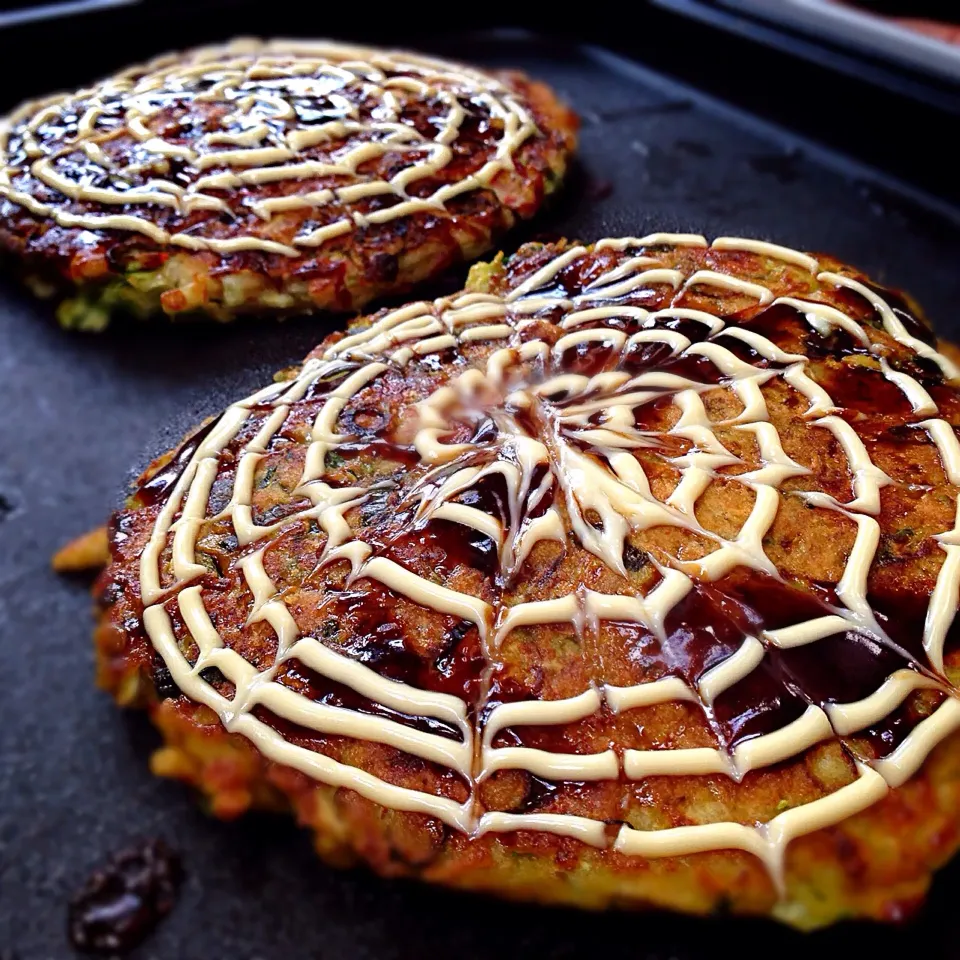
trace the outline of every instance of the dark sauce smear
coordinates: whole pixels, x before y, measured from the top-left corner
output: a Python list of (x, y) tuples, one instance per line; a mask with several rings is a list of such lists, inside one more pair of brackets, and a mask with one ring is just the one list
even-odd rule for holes
[[(548, 467), (541, 463), (533, 471), (529, 484), (526, 497), (520, 506), (521, 519), (531, 520), (536, 519), (543, 515), (553, 503), (552, 489), (555, 485), (555, 480), (542, 494), (540, 491), (548, 472)], [(534, 495), (540, 495), (540, 499), (531, 505)]]
[(827, 392), (835, 404), (843, 409), (844, 415), (849, 419), (856, 418), (863, 433), (864, 429), (861, 423), (862, 419), (876, 420), (883, 417), (911, 418), (912, 408), (909, 400), (901, 389), (884, 376), (880, 370), (861, 367), (850, 368), (834, 366), (817, 372), (817, 381)]
[(311, 382), (304, 394), (303, 401), (308, 402), (326, 398), (332, 391), (338, 387), (356, 370), (361, 366), (357, 362), (339, 361), (332, 366), (326, 373), (318, 377)]
[(478, 445), (484, 445), (493, 442), (499, 434), (499, 430), (494, 420), (486, 415), (478, 424), (470, 438), (469, 442)]
[(300, 690), (308, 696), (312, 701), (394, 721), (419, 731), (439, 735), (459, 742), (463, 741), (462, 730), (439, 719), (426, 716), (413, 716), (393, 709), (358, 693), (350, 687), (328, 678), (308, 667), (299, 660), (293, 659), (286, 663), (280, 679), (281, 684)]
[(210, 433), (219, 421), (219, 416), (196, 431), (181, 445), (168, 463), (158, 471), (136, 491), (136, 497), (145, 507), (160, 504), (169, 494), (183, 473), (191, 459), (203, 441)]
[(553, 801), (558, 791), (558, 787), (556, 783), (546, 781), (532, 774), (528, 774), (527, 790), (524, 798), (516, 812), (529, 812), (543, 808)]
[(483, 477), (472, 485), (469, 489), (458, 495), (455, 502), (481, 510), (497, 519), (507, 528), (510, 523), (509, 496), (505, 478), (502, 473), (492, 473)]
[[(856, 354), (869, 354), (869, 348), (842, 328), (834, 328), (826, 335), (814, 329), (806, 320), (801, 310), (787, 304), (775, 304), (759, 311), (746, 319), (739, 325), (766, 338), (788, 352), (803, 352), (812, 360), (831, 358), (839, 359)], [(738, 354), (743, 359), (754, 362), (748, 355)], [(741, 349), (746, 345), (741, 342)]]
[[(798, 647), (781, 649), (769, 648), (759, 666), (717, 697), (712, 710), (728, 749), (745, 740), (771, 732), (798, 718), (808, 706), (853, 702), (870, 695), (897, 669), (914, 668), (924, 661), (916, 638), (922, 636), (922, 619), (906, 603), (904, 629), (891, 629), (893, 645), (850, 629)], [(699, 583), (667, 616), (665, 641), (656, 655), (668, 673), (681, 677), (693, 686), (704, 673), (740, 648), (744, 638), (830, 614), (830, 592), (786, 585), (766, 575), (740, 568), (715, 583)], [(894, 621), (889, 597), (878, 601), (878, 618), (887, 626)], [(913, 639), (899, 649), (894, 645), (913, 632)]]
[(621, 361), (620, 369), (632, 375), (636, 375), (646, 371), (660, 368), (668, 362), (672, 356), (673, 350), (670, 345), (664, 342), (656, 342), (646, 343), (638, 342), (627, 349)]
[(464, 621), (453, 622), (445, 631), (438, 646), (428, 655), (421, 657), (408, 634), (409, 628), (398, 613), (398, 596), (376, 580), (364, 580), (338, 595), (330, 607), (330, 619), (324, 622), (320, 635), (324, 643), (342, 654), (375, 670), (384, 677), (457, 696), (469, 703), (475, 702), (486, 662), (476, 627)]
[(777, 672), (765, 658), (745, 677), (719, 696), (714, 704), (713, 711), (727, 746), (731, 749), (740, 743), (783, 727), (799, 718), (807, 706), (803, 698), (786, 688)]
[(558, 372), (579, 374), (587, 376), (593, 376), (605, 370), (611, 370), (618, 366), (620, 358), (619, 350), (601, 341), (587, 341), (566, 349), (557, 360), (556, 367)]
[(114, 954), (127, 952), (139, 945), (172, 909), (176, 901), (183, 876), (180, 858), (160, 840), (153, 840), (121, 851), (93, 873), (68, 905), (68, 934), (72, 948), (85, 953)]
[[(364, 756), (359, 757), (342, 754), (343, 747), (351, 742), (351, 738), (342, 734), (322, 732), (287, 719), (272, 711), (262, 704), (256, 704), (251, 711), (252, 716), (278, 734), (289, 743), (335, 759), (361, 771), (364, 767)], [(419, 779), (424, 773), (435, 779), (440, 789), (437, 794), (463, 802), (470, 796), (470, 785), (467, 779), (457, 771), (435, 762), (403, 751), (399, 748), (388, 748), (393, 757), (386, 780), (391, 783), (391, 776), (413, 775)], [(353, 741), (362, 746), (364, 753), (368, 751), (378, 752), (378, 748), (367, 741)], [(426, 792), (434, 793), (434, 788), (427, 787)], [(419, 782), (416, 789), (424, 790)]]
[[(921, 693), (910, 696), (898, 707), (875, 724), (855, 736), (868, 745), (873, 756), (879, 758), (889, 757), (915, 728), (945, 701), (946, 694), (939, 692), (933, 693), (927, 691), (927, 698)], [(920, 705), (926, 699), (925, 708)]]
[(726, 381), (727, 377), (711, 360), (704, 356), (688, 355), (683, 355), (659, 367), (658, 371), (689, 379), (695, 383), (706, 384), (719, 384)]
[(372, 458), (399, 463), (411, 469), (420, 463), (420, 457), (414, 446), (397, 444), (387, 439), (376, 437), (370, 440), (340, 444), (335, 449), (336, 457), (346, 461)]
[(499, 569), (499, 553), (495, 542), (482, 532), (447, 520), (431, 519), (424, 524), (420, 523), (411, 530), (398, 533), (388, 539), (372, 536), (366, 540), (377, 552), (403, 566), (409, 566), (409, 556), (414, 555), (424, 558), (436, 574), (445, 579), (451, 576), (458, 567), (464, 566), (480, 571), (485, 577), (493, 577)]
[[(919, 662), (926, 663), (926, 656), (923, 646), (923, 636), (928, 604), (927, 598), (904, 589), (881, 596), (871, 591), (867, 599), (879, 623), (891, 639)], [(960, 625), (955, 618), (948, 630), (945, 646), (948, 650), (953, 648), (953, 644), (960, 633)]]
[(662, 655), (669, 672), (681, 676), (691, 687), (708, 670), (737, 651), (742, 643), (745, 631), (732, 617), (723, 615), (722, 605), (723, 596), (719, 590), (706, 593), (698, 583), (668, 614), (665, 625), (666, 636), (662, 648)]
[(898, 291), (866, 283), (865, 286), (878, 296), (885, 300), (906, 329), (907, 333), (932, 347), (936, 347), (936, 336), (931, 327), (916, 315), (909, 305), (905, 297)]

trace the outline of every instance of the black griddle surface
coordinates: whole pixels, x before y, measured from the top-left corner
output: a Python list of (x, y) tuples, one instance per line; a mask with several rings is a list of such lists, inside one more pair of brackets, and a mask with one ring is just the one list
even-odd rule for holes
[[(852, 925), (805, 938), (769, 923), (613, 913), (598, 915), (517, 905), (326, 868), (313, 858), (308, 837), (286, 820), (255, 817), (224, 825), (204, 816), (184, 787), (152, 778), (146, 762), (156, 739), (143, 717), (122, 715), (93, 685), (90, 606), (85, 583), (55, 577), (48, 557), (67, 539), (103, 522), (138, 470), (198, 421), (269, 380), (272, 371), (295, 362), (340, 321), (323, 318), (217, 326), (118, 326), (101, 336), (70, 335), (57, 330), (49, 309), (6, 280), (0, 283), (0, 691), (0, 959), (53, 960), (72, 956), (65, 937), (66, 900), (103, 858), (136, 838), (162, 836), (183, 855), (187, 876), (178, 907), (134, 957), (162, 960), (399, 960), (403, 958), (558, 958), (612, 955), (661, 960), (719, 956), (732, 947), (746, 957), (790, 952), (904, 954), (922, 937), (927, 956), (956, 956), (950, 901), (960, 869), (944, 872), (920, 924), (904, 931)], [(888, 283), (913, 290), (943, 334), (960, 336), (960, 212), (927, 200), (852, 164), (601, 51), (510, 34), (421, 45), (441, 53), (495, 65), (515, 65), (552, 84), (583, 117), (581, 167), (564, 201), (522, 235), (560, 234), (592, 241), (604, 236), (675, 230), (763, 237), (802, 249), (832, 252)]]

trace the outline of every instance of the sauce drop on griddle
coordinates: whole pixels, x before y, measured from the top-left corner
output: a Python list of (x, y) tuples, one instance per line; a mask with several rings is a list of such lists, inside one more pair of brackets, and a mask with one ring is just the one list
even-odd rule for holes
[(71, 945), (77, 950), (88, 953), (113, 954), (129, 951), (141, 943), (174, 907), (182, 880), (182, 869), (179, 857), (161, 840), (152, 840), (117, 853), (92, 874), (70, 902), (68, 910), (68, 934)]

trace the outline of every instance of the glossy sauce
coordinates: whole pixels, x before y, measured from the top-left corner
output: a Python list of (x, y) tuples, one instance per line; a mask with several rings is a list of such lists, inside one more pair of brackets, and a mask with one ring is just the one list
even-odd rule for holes
[(156, 505), (165, 501), (181, 476), (202, 442), (210, 433), (216, 424), (216, 419), (212, 419), (209, 423), (195, 431), (176, 451), (169, 462), (154, 473), (137, 490), (134, 497), (144, 506)]

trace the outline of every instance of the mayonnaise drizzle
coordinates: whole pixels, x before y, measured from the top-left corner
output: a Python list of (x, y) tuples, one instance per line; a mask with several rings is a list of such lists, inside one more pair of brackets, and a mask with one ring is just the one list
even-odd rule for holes
[[(578, 297), (554, 290), (559, 273), (589, 253), (572, 246), (503, 295), (469, 293), (392, 310), (306, 364), (295, 381), (263, 390), (228, 408), (195, 451), (162, 508), (139, 564), (145, 629), (183, 692), (217, 712), (227, 729), (248, 737), (264, 755), (334, 786), (347, 786), (385, 807), (423, 812), (474, 836), (522, 830), (549, 832), (635, 856), (663, 858), (732, 847), (758, 856), (781, 885), (784, 849), (792, 839), (841, 821), (868, 807), (915, 772), (932, 747), (960, 725), (960, 702), (943, 677), (943, 644), (960, 595), (960, 525), (938, 536), (945, 558), (929, 606), (923, 641), (929, 665), (893, 672), (877, 690), (855, 703), (810, 704), (798, 719), (728, 750), (712, 747), (567, 753), (497, 744), (502, 731), (577, 723), (604, 711), (614, 714), (657, 704), (688, 702), (710, 711), (717, 698), (756, 669), (770, 652), (813, 644), (849, 630), (884, 635), (867, 601), (867, 578), (878, 549), (881, 490), (892, 483), (826, 392), (809, 374), (805, 355), (785, 352), (765, 337), (700, 310), (674, 306), (651, 312), (621, 300), (666, 282), (677, 300), (693, 287), (772, 304), (771, 290), (709, 269), (684, 275), (637, 251), (680, 245), (703, 247), (707, 242), (695, 235), (656, 235), (597, 243), (621, 259)], [(350, 561), (349, 583), (369, 578), (412, 602), (474, 624), (491, 659), (515, 631), (547, 624), (566, 626), (583, 638), (608, 623), (639, 624), (664, 641), (667, 617), (700, 581), (718, 580), (737, 566), (781, 577), (762, 545), (779, 509), (784, 481), (811, 473), (786, 454), (761, 389), (776, 380), (806, 398), (809, 427), (831, 432), (851, 476), (851, 497), (845, 501), (817, 492), (801, 494), (813, 507), (838, 511), (856, 523), (856, 533), (831, 613), (746, 637), (739, 649), (689, 686), (674, 675), (627, 687), (599, 683), (570, 698), (501, 703), (477, 723), (464, 700), (388, 679), (300, 631), (264, 567), (262, 547), (246, 553), (237, 564), (252, 594), (250, 621), (269, 622), (279, 637), (277, 661), (260, 673), (224, 644), (206, 612), (196, 545), (220, 455), (256, 408), (272, 411), (239, 456), (232, 498), (215, 519), (232, 521), (240, 544), (254, 546), (296, 519), (315, 519), (329, 537), (319, 564)], [(482, 367), (467, 365), (410, 410), (417, 416), (413, 444), (427, 471), (412, 490), (420, 499), (417, 523), (439, 518), (489, 537), (500, 554), (501, 576), (509, 583), (538, 542), (573, 538), (622, 576), (625, 537), (656, 525), (673, 526), (707, 539), (715, 547), (698, 561), (654, 561), (661, 578), (647, 595), (605, 593), (584, 587), (566, 595), (499, 606), (419, 576), (356, 538), (345, 515), (369, 496), (371, 489), (327, 485), (327, 457), (352, 438), (341, 431), (340, 417), (352, 398), (388, 370), (401, 370), (415, 359), (485, 343), (493, 345)], [(788, 760), (827, 738), (853, 735), (884, 719), (914, 691), (929, 687), (949, 695), (886, 759), (856, 761), (856, 781), (758, 825), (721, 822), (646, 831), (623, 825), (614, 837), (602, 821), (567, 814), (483, 812), (474, 795), (465, 803), (394, 785), (293, 744), (250, 712), (258, 704), (313, 730), (382, 743), (449, 769), (475, 786), (500, 770), (519, 769), (549, 780), (583, 782), (685, 775), (744, 776), (750, 771)], [(313, 383), (343, 368), (344, 361), (356, 364), (327, 395), (314, 421), (298, 492), (311, 504), (279, 524), (255, 525), (251, 511), (255, 469), (294, 406)], [(726, 541), (699, 524), (695, 504), (722, 470), (742, 463), (718, 439), (720, 425), (755, 440), (761, 467), (722, 478), (752, 491), (753, 509), (735, 537)], [(423, 732), (398, 722), (312, 702), (276, 682), (279, 669), (290, 658), (402, 714), (443, 720), (458, 736)], [(637, 407), (670, 396), (680, 415), (669, 433), (690, 447), (672, 460), (681, 481), (664, 501), (656, 499), (635, 451), (650, 443), (634, 422)], [(631, 375), (620, 368), (590, 376), (565, 369), (567, 352), (602, 350), (621, 355), (644, 344), (665, 346), (671, 358), (708, 362), (720, 373), (721, 387), (655, 368)], [(960, 479), (960, 445), (925, 388), (883, 360), (878, 370), (912, 404), (915, 428), (928, 432), (952, 485)], [(824, 304), (782, 297), (821, 336), (840, 326), (862, 344), (874, 342), (855, 320)], [(811, 275), (820, 268), (813, 257), (771, 244), (724, 237), (714, 249), (762, 254)], [(495, 441), (447, 442), (458, 412), (488, 410), (497, 428)], [(891, 337), (912, 350), (917, 343), (876, 293), (841, 275), (820, 274), (821, 280), (867, 293)], [(502, 519), (457, 499), (493, 474), (508, 492)], [(562, 305), (555, 345), (520, 336), (531, 315)], [(743, 411), (729, 421), (711, 421), (702, 396), (724, 387), (741, 400)], [(179, 649), (165, 605), (174, 598), (200, 652), (191, 664)], [(238, 687), (231, 701), (219, 695), (200, 674), (214, 664)], [(674, 320), (695, 321), (706, 331), (700, 343), (657, 324)], [(717, 338), (736, 338), (764, 359), (763, 367), (741, 360)], [(164, 587), (160, 567), (164, 548), (171, 547), (173, 582)], [(632, 336), (605, 322), (626, 317), (641, 324)]]
[[(139, 233), (162, 245), (223, 253), (254, 251), (297, 257), (351, 231), (419, 213), (442, 211), (455, 196), (490, 187), (500, 174), (512, 169), (517, 152), (539, 129), (517, 94), (490, 74), (469, 67), (404, 52), (376, 50), (333, 43), (238, 40), (226, 45), (166, 57), (127, 70), (79, 93), (25, 103), (0, 124), (0, 196), (64, 227)], [(483, 150), (491, 155), (482, 165), (422, 196), (418, 185), (442, 173), (458, 153), (472, 149), (462, 132), (469, 113), (498, 133)], [(168, 140), (154, 129), (166, 111), (193, 103), (223, 104), (219, 126), (183, 144), (176, 128)], [(259, 218), (245, 234), (223, 237), (186, 219), (193, 210), (210, 210), (241, 223), (247, 212), (241, 201)], [(295, 210), (315, 211), (321, 223), (308, 220), (291, 242), (270, 239), (270, 219)], [(436, 104), (433, 137), (425, 135), (404, 112), (407, 99)], [(378, 180), (362, 166), (390, 155), (391, 178)], [(126, 166), (111, 161), (104, 148), (120, 138), (133, 141), (123, 147)], [(277, 184), (282, 195), (263, 192), (235, 201), (235, 190)], [(158, 226), (150, 208), (168, 207), (174, 216)], [(331, 178), (329, 188), (314, 189), (315, 178)], [(386, 205), (366, 202), (382, 196)]]

